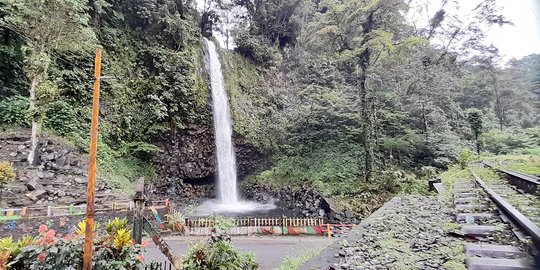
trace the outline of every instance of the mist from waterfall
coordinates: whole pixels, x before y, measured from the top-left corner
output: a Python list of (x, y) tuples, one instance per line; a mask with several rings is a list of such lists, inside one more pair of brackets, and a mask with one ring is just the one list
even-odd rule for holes
[(223, 204), (233, 204), (238, 201), (237, 186), (236, 161), (234, 147), (232, 141), (232, 123), (227, 93), (224, 86), (224, 82), (219, 57), (216, 46), (214, 43), (205, 39), (208, 49), (208, 62), (210, 77), (212, 99), (213, 117), (218, 170), (218, 182), (219, 198)]

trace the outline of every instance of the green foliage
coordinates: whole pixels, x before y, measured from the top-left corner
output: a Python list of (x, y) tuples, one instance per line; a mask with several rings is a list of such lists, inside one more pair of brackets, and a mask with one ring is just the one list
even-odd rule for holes
[(129, 142), (125, 144), (124, 144), (119, 151), (121, 153), (126, 156), (132, 155), (131, 156), (137, 157), (143, 160), (148, 160), (155, 155), (162, 152), (162, 151), (159, 147), (152, 144), (147, 143), (143, 142)]
[(240, 270), (250, 270), (259, 269), (258, 265), (255, 261), (253, 255), (249, 253), (241, 254), (237, 251), (236, 251), (231, 243), (227, 241), (218, 241), (210, 243), (200, 243), (191, 247), (183, 261), (183, 267), (187, 270), (219, 270), (223, 269)]
[(81, 126), (74, 107), (64, 101), (57, 101), (49, 105), (45, 115), (45, 121), (44, 123), (45, 127), (53, 131), (53, 133), (63, 136), (66, 136), (75, 133), (80, 132)]
[(265, 67), (270, 67), (278, 65), (281, 59), (281, 55), (278, 49), (272, 46), (264, 37), (251, 35), (247, 31), (239, 30), (236, 34), (235, 38), (236, 46), (235, 51), (247, 58), (250, 59), (256, 63)]
[(114, 220), (109, 220), (106, 225), (106, 231), (109, 235), (114, 236), (116, 236), (120, 230), (127, 230), (129, 225), (128, 226), (128, 222), (127, 218), (124, 218), (120, 219), (116, 217)]
[[(35, 238), (29, 237), (25, 237), (18, 241), (17, 245), (11, 244), (10, 252), (10, 256), (7, 262), (8, 269), (20, 270), (27, 269), (36, 269), (40, 270), (53, 269), (82, 269), (84, 238), (76, 235), (68, 235), (62, 238), (57, 235), (54, 230), (48, 230), (46, 225), (41, 225), (39, 236)], [(94, 243), (93, 266), (94, 269), (108, 270), (113, 269), (137, 269), (142, 266), (144, 249), (139, 245), (132, 244), (131, 233), (125, 229), (119, 229), (113, 237), (97, 235)], [(9, 241), (9, 239), (1, 239), (0, 243)]]
[(185, 218), (183, 214), (181, 212), (174, 210), (165, 215), (164, 214), (166, 225), (167, 223), (168, 228), (174, 231), (178, 230), (179, 229), (183, 229), (183, 225), (185, 224)]
[(513, 129), (502, 132), (498, 131), (491, 131), (484, 134), (484, 149), (491, 153), (499, 155), (503, 154), (522, 153), (526, 154), (532, 149), (540, 147), (540, 128), (530, 128), (528, 129)]
[(27, 99), (20, 96), (13, 96), (11, 97), (3, 98), (0, 102), (0, 125), (19, 126), (28, 126), (28, 120), (27, 113), (29, 104)]
[(299, 256), (293, 257), (287, 256), (284, 261), (283, 261), (279, 267), (275, 268), (275, 270), (296, 270), (300, 268), (301, 266), (312, 258), (318, 255), (319, 255), (322, 250), (318, 249), (313, 249), (315, 250), (310, 250)]
[(235, 224), (234, 219), (216, 215), (217, 216), (212, 216), (213, 224), (213, 228), (217, 229), (217, 230), (225, 232), (226, 231), (230, 229), (235, 227)]
[(471, 128), (473, 135), (474, 136), (477, 150), (477, 154), (480, 154), (481, 144), (481, 140), (480, 142), (479, 138), (483, 131), (483, 115), (481, 111), (477, 109), (470, 109), (466, 111), (467, 117), (467, 119)]
[(256, 177), (256, 181), (263, 184), (267, 183), (281, 186), (289, 184), (295, 185), (312, 184), (331, 194), (339, 194), (353, 192), (358, 185), (358, 179), (361, 173), (358, 163), (358, 157), (362, 155), (358, 146), (346, 144), (340, 145), (330, 145), (321, 145), (317, 148), (311, 150), (305, 149), (304, 153), (297, 153), (281, 157), (276, 162), (274, 167), (269, 171), (263, 172)]
[(5, 161), (1, 162), (0, 163), (0, 187), (4, 187), (7, 184), (11, 182), (15, 179), (15, 172), (12, 166), (9, 162)]
[(258, 66), (251, 61), (242, 57), (239, 53), (223, 52), (221, 58), (223, 65), (225, 84), (230, 96), (234, 131), (243, 137), (250, 144), (256, 147), (259, 151), (267, 153), (275, 152), (285, 132), (285, 119), (280, 110), (282, 105), (282, 101), (278, 99), (281, 90), (270, 86), (266, 77), (270, 75), (260, 70)]
[(133, 194), (135, 189), (135, 182), (142, 177), (151, 181), (155, 176), (154, 168), (148, 163), (133, 157), (129, 157), (117, 156), (115, 152), (103, 159), (100, 159), (99, 164), (100, 172), (100, 176), (106, 179), (106, 180), (110, 185), (126, 194)]
[(540, 154), (532, 154), (530, 155), (502, 155), (482, 157), (485, 161), (500, 169), (509, 169), (514, 170), (528, 174), (533, 175), (540, 175)]
[(468, 163), (473, 159), (473, 155), (469, 149), (463, 149), (460, 154), (459, 157), (459, 162), (461, 169), (465, 169), (468, 167)]

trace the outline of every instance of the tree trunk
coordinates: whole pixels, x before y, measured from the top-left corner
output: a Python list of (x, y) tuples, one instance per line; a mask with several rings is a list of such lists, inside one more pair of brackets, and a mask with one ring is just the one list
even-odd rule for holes
[(31, 145), (30, 150), (28, 156), (28, 165), (35, 165), (35, 155), (37, 147), (38, 141), (38, 134), (40, 126), (39, 120), (36, 114), (36, 97), (35, 93), (37, 85), (39, 81), (38, 76), (34, 76), (31, 81), (30, 89), (29, 90), (30, 94), (29, 103), (29, 110), (31, 114), (32, 120), (31, 141)]
[(493, 84), (495, 96), (495, 112), (496, 116), (498, 119), (500, 131), (503, 131), (503, 124), (504, 120), (503, 107), (499, 93), (497, 85), (497, 81), (495, 75), (493, 75)]
[(421, 103), (422, 108), (422, 112), (423, 132), (425, 136), (425, 139), (426, 145), (429, 145), (429, 134), (427, 128), (427, 121), (425, 111), (425, 103)]
[[(367, 46), (363, 51), (359, 57), (359, 62), (361, 73), (359, 76), (359, 93), (361, 105), (361, 118), (364, 124), (362, 133), (365, 158), (364, 163), (365, 170), (364, 179), (367, 182), (371, 181), (372, 177), (374, 160), (373, 139), (373, 121), (371, 115), (371, 96), (368, 92), (367, 81), (367, 74), (371, 59), (371, 49)], [(368, 38), (374, 27), (374, 10), (368, 14), (365, 22), (362, 25), (363, 29), (363, 33), (366, 39), (364, 40), (362, 45), (366, 44), (370, 41)]]
[(481, 146), (479, 139), (479, 135), (476, 131), (475, 133), (475, 137), (476, 145), (477, 155), (480, 155), (481, 149), (480, 150)]
[(372, 146), (373, 135), (371, 113), (371, 105), (370, 98), (368, 94), (368, 89), (366, 84), (367, 76), (367, 71), (369, 63), (370, 57), (370, 49), (366, 48), (361, 56), (360, 63), (361, 73), (359, 77), (359, 81), (360, 87), (359, 91), (361, 106), (361, 118), (363, 121), (363, 129), (362, 133), (363, 141), (363, 145), (365, 156), (364, 164), (365, 170), (364, 179), (366, 182), (370, 181), (372, 177), (374, 153), (373, 152), (373, 144)]

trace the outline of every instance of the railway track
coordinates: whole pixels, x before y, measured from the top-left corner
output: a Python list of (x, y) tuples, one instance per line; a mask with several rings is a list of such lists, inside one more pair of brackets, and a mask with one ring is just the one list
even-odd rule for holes
[(525, 196), (528, 201), (530, 196), (538, 199), (535, 195), (518, 193), (514, 187), (500, 182), (486, 182), (473, 173), (474, 180), (456, 182), (453, 187), (454, 197), (454, 206), (456, 213), (456, 220), (460, 225), (460, 234), (469, 241), (465, 246), (466, 260), (466, 267), (471, 270), (479, 270), (488, 269), (492, 270), (505, 269), (540, 269), (539, 255), (540, 245), (540, 230), (532, 219), (537, 218), (535, 207), (531, 207), (525, 214), (512, 205), (521, 201), (512, 201), (506, 200), (512, 196)]
[(540, 190), (537, 188), (540, 184), (540, 177), (535, 176), (527, 174), (517, 171), (513, 170), (503, 169), (497, 168), (491, 164), (484, 161), (482, 161), (483, 166), (494, 170), (501, 174), (504, 174), (509, 182), (511, 184), (520, 190), (521, 192), (526, 193), (539, 195)]

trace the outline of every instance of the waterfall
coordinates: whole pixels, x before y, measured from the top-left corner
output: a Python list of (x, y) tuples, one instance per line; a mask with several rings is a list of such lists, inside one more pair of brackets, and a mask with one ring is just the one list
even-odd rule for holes
[(227, 93), (224, 85), (224, 81), (219, 58), (218, 51), (215, 44), (205, 38), (205, 42), (208, 49), (208, 56), (206, 59), (206, 68), (209, 70), (212, 101), (215, 139), (218, 173), (217, 181), (218, 187), (218, 200), (209, 200), (204, 202), (194, 210), (194, 215), (209, 215), (219, 213), (230, 213), (234, 214), (247, 213), (266, 212), (276, 208), (273, 203), (263, 204), (239, 199), (237, 187), (236, 161), (234, 147), (232, 141), (232, 122)]
[(233, 204), (238, 201), (237, 186), (236, 161), (234, 147), (232, 141), (232, 123), (228, 98), (224, 83), (218, 52), (215, 44), (209, 40), (205, 39), (207, 45), (209, 58), (208, 62), (210, 77), (212, 100), (213, 116), (215, 139), (217, 157), (218, 173), (218, 180), (219, 198), (223, 204)]

